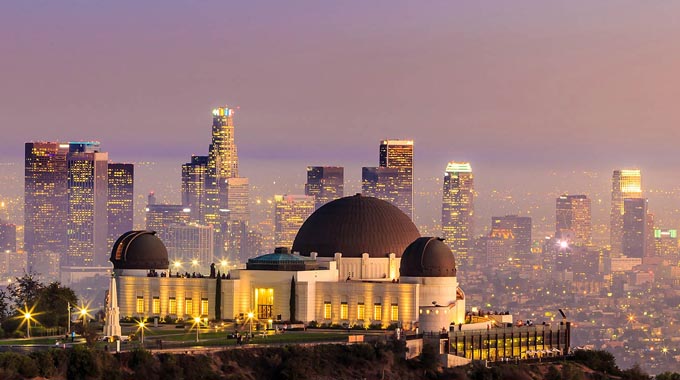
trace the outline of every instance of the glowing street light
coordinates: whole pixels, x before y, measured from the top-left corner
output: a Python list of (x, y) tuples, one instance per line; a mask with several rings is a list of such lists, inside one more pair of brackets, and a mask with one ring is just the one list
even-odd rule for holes
[(88, 310), (86, 307), (82, 307), (80, 310), (81, 317), (83, 320), (83, 325), (86, 326), (87, 324), (88, 314)]
[(197, 317), (194, 317), (194, 323), (196, 327), (196, 341), (198, 344), (199, 340), (199, 334), (201, 319), (199, 316), (195, 316)]
[(250, 320), (250, 336), (252, 336), (253, 328), (253, 320), (254, 314), (253, 312), (249, 312), (247, 315)]
[(144, 344), (144, 336), (145, 324), (144, 320), (142, 320), (138, 322), (138, 326), (139, 326), (138, 330), (141, 330), (141, 340), (140, 340), (142, 347)]
[(27, 324), (27, 338), (30, 338), (30, 328), (31, 314), (30, 312), (26, 312), (25, 314), (24, 312), (24, 318)]
[(220, 261), (220, 266), (221, 266), (223, 270), (224, 272), (224, 270), (228, 265), (228, 261), (225, 259), (224, 259)]
[(199, 262), (197, 259), (192, 259), (191, 263), (193, 267), (194, 267), (198, 266)]
[(182, 266), (182, 262), (178, 260), (177, 260), (173, 262), (173, 267), (174, 267), (176, 271), (180, 269)]

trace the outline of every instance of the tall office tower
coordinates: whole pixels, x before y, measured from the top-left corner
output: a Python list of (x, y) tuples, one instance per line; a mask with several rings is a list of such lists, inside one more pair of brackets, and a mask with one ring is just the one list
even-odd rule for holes
[(315, 208), (317, 209), (328, 202), (344, 197), (344, 168), (331, 166), (307, 166), (307, 182), (305, 186), (305, 193), (306, 195), (315, 197)]
[(522, 217), (515, 215), (508, 215), (500, 217), (492, 217), (492, 235), (495, 230), (507, 231), (511, 231), (514, 239), (513, 248), (514, 257), (528, 257), (531, 253), (532, 231), (532, 221), (530, 217)]
[(654, 238), (654, 215), (648, 212), (646, 216), (645, 235), (645, 246), (644, 257), (651, 257), (656, 256), (656, 252)]
[(622, 170), (614, 170), (612, 178), (611, 209), (610, 218), (610, 237), (611, 253), (613, 257), (620, 256), (623, 252), (623, 228), (624, 198), (642, 198), (642, 194), (641, 173), (639, 169), (624, 169)]
[(245, 249), (245, 240), (247, 236), (250, 217), (249, 182), (248, 178), (230, 178), (226, 180), (227, 182), (226, 192), (228, 215), (228, 219), (226, 227), (224, 231), (225, 237), (225, 245), (224, 250), (229, 258), (239, 257), (243, 255), (242, 249)]
[(134, 165), (123, 163), (108, 163), (108, 199), (107, 203), (108, 219), (108, 236), (107, 247), (110, 251), (117, 238), (126, 232), (133, 230), (134, 204)]
[(0, 276), (2, 276), (2, 281), (11, 280), (22, 276), (26, 273), (27, 259), (27, 254), (23, 252), (8, 251), (0, 251)]
[(511, 229), (496, 228), (491, 230), (489, 234), (479, 239), (482, 246), (483, 257), (477, 259), (476, 265), (492, 269), (490, 270), (506, 269), (509, 265), (511, 259), (515, 259), (514, 255), (515, 237)]
[(205, 201), (205, 187), (207, 175), (208, 161), (208, 156), (200, 156), (192, 155), (191, 161), (182, 166), (182, 182), (181, 186), (182, 198), (182, 204), (191, 209), (191, 217), (194, 222), (198, 222), (202, 221), (206, 206)]
[(624, 198), (623, 203), (624, 212), (623, 217), (622, 254), (627, 257), (632, 258), (641, 258), (645, 256), (647, 223), (647, 200), (642, 198)]
[(186, 224), (190, 222), (191, 218), (191, 210), (181, 205), (157, 204), (149, 204), (146, 208), (146, 230), (157, 232), (157, 235), (161, 240), (165, 241), (167, 234), (167, 230), (170, 225), (177, 224)]
[(16, 251), (17, 245), (16, 229), (16, 225), (10, 223), (4, 222), (0, 222), (0, 251)]
[(315, 201), (314, 197), (303, 195), (275, 195), (275, 245), (278, 247), (286, 247), (291, 248), (296, 235), (299, 229), (307, 218), (314, 211)]
[(555, 238), (559, 240), (566, 240), (570, 244), (590, 246), (592, 242), (591, 202), (591, 200), (585, 195), (562, 195), (556, 199), (556, 227)]
[(108, 227), (107, 218), (108, 176), (108, 153), (99, 151), (100, 147), (98, 142), (71, 142), (69, 146), (69, 151), (67, 159), (68, 171), (68, 245), (66, 258), (62, 263), (62, 267), (103, 267), (107, 265), (109, 250), (107, 246)]
[(69, 147), (68, 143), (52, 142), (27, 142), (25, 146), (25, 151), (24, 248), (28, 256), (28, 271), (42, 274), (52, 280), (56, 280), (58, 276), (59, 261), (54, 262), (53, 258), (65, 254), (67, 249), (67, 225), (66, 221), (68, 212), (67, 157)]
[(155, 192), (151, 191), (148, 195), (147, 200), (147, 205), (155, 205), (157, 202), (156, 195), (155, 197)]
[(678, 235), (676, 229), (654, 229), (655, 254), (664, 260), (668, 260), (671, 266), (677, 266), (680, 261), (680, 248), (678, 242)]
[(394, 204), (410, 217), (413, 218), (413, 140), (382, 140), (380, 146), (380, 150), (379, 167), (395, 168), (398, 170), (398, 174), (395, 191), (396, 191)]
[(452, 162), (447, 165), (444, 178), (442, 205), (442, 235), (447, 243), (451, 248), (458, 262), (465, 265), (471, 264), (470, 253), (474, 229), (473, 219), (474, 209), (473, 205), (474, 195), (474, 179), (470, 163), (466, 162)]
[(233, 116), (234, 116), (234, 110), (227, 107), (220, 107), (213, 110), (212, 139), (209, 149), (205, 187), (206, 199), (206, 207), (204, 217), (204, 224), (212, 224), (217, 226), (223, 222), (223, 215), (220, 214), (220, 209), (227, 209), (226, 198), (226, 180), (234, 177), (238, 177), (238, 158), (235, 142)]
[[(165, 228), (165, 237), (163, 241), (167, 249), (170, 262), (183, 262), (183, 269), (191, 272), (199, 269), (203, 272), (208, 269), (211, 263), (215, 262), (213, 254), (214, 250), (213, 243), (214, 245), (213, 227), (194, 224), (171, 224)], [(191, 265), (199, 267), (191, 271)]]
[(375, 197), (389, 202), (396, 205), (398, 198), (398, 192), (399, 170), (396, 168), (374, 167), (362, 167), (362, 195)]

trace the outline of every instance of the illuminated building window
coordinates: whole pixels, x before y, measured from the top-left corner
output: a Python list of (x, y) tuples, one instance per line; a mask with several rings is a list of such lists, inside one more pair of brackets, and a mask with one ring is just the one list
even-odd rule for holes
[(357, 313), (357, 319), (360, 320), (365, 320), (365, 307), (364, 303), (360, 303), (358, 304)]
[(374, 304), (374, 320), (378, 320), (378, 321), (382, 320), (382, 305), (378, 303)]
[(347, 302), (342, 302), (344, 303), (341, 303), (340, 315), (340, 319), (345, 320), (349, 318), (348, 311), (348, 306)]
[(168, 313), (172, 315), (176, 315), (177, 313), (177, 302), (175, 297), (170, 297), (169, 300), (169, 308)]
[(274, 292), (273, 288), (255, 288), (255, 302), (257, 314), (258, 319), (268, 319), (273, 317)]
[(190, 298), (186, 298), (185, 301), (185, 314), (191, 316), (192, 316), (194, 311), (193, 308), (193, 300)]
[(324, 302), (324, 319), (331, 319), (332, 314), (331, 313), (331, 303), (329, 302)]
[(391, 321), (396, 321), (399, 319), (398, 306), (397, 304), (392, 304), (391, 307)]
[(142, 296), (137, 296), (136, 308), (136, 312), (141, 314), (144, 313), (144, 297)]
[(160, 314), (160, 301), (159, 297), (153, 297), (152, 309), (152, 313), (155, 314)]
[(203, 298), (201, 301), (201, 315), (207, 315), (208, 313), (208, 300), (207, 298)]

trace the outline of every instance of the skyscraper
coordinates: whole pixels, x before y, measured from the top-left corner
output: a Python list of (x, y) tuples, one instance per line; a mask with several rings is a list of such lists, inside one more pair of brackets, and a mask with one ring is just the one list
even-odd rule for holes
[(66, 259), (62, 263), (62, 267), (102, 267), (107, 265), (109, 251), (107, 247), (108, 226), (107, 219), (108, 169), (108, 154), (100, 151), (99, 142), (71, 142), (69, 146), (69, 151), (67, 159), (68, 171), (68, 214), (67, 227), (68, 245)]
[(647, 236), (647, 200), (642, 198), (624, 198), (623, 203), (624, 214), (623, 215), (622, 254), (630, 258), (641, 258), (645, 256)]
[(380, 146), (379, 166), (387, 168), (397, 168), (398, 174), (396, 183), (394, 204), (410, 217), (413, 218), (413, 140), (382, 140)]
[(531, 254), (532, 230), (532, 221), (530, 217), (522, 217), (515, 215), (505, 215), (507, 216), (496, 217), (492, 217), (492, 228), (491, 235), (496, 235), (495, 230), (502, 231), (504, 235), (506, 230), (512, 233), (511, 237), (514, 241), (512, 245), (514, 258), (520, 257), (525, 257)]
[(123, 163), (108, 163), (108, 199), (107, 203), (108, 221), (108, 234), (107, 249), (111, 249), (117, 238), (126, 232), (133, 230), (134, 202), (134, 165)]
[[(222, 249), (229, 258), (244, 257), (245, 242), (249, 227), (250, 213), (249, 196), (250, 190), (248, 178), (230, 178), (226, 180), (227, 182), (226, 192), (228, 215), (228, 220), (224, 229), (224, 246)], [(221, 254), (222, 250), (217, 253)]]
[[(213, 254), (214, 250), (213, 243), (214, 245), (213, 227), (200, 225), (192, 224), (170, 224), (164, 229), (165, 233), (165, 237), (163, 241), (167, 249), (170, 262), (182, 262), (183, 269), (193, 271), (204, 271), (208, 269), (211, 263), (215, 262)], [(191, 270), (189, 265), (194, 265), (193, 260), (196, 260), (195, 268)]]
[(306, 195), (315, 197), (315, 208), (317, 209), (326, 203), (344, 196), (344, 167), (322, 166), (307, 166), (307, 182), (305, 186), (305, 193)]
[(375, 197), (389, 202), (396, 205), (398, 201), (398, 195), (399, 169), (395, 168), (377, 167), (362, 167), (362, 195)]
[(660, 229), (656, 228), (654, 232), (655, 249), (656, 255), (665, 260), (668, 260), (671, 266), (677, 266), (680, 261), (680, 251), (678, 241), (677, 229)]
[(298, 231), (304, 222), (314, 210), (315, 201), (314, 197), (303, 195), (275, 195), (274, 199), (275, 207), (275, 246), (286, 247), (291, 248), (296, 235)]
[(182, 182), (181, 186), (182, 198), (182, 205), (191, 209), (191, 217), (194, 222), (199, 222), (203, 221), (206, 206), (205, 201), (205, 187), (207, 178), (208, 156), (200, 156), (192, 155), (191, 161), (182, 166)]
[(473, 216), (474, 212), (473, 202), (474, 198), (474, 180), (470, 162), (452, 162), (447, 165), (444, 178), (442, 206), (442, 235), (447, 243), (451, 248), (457, 260), (467, 265), (471, 264), (469, 255), (471, 247), (474, 230)]
[(227, 209), (226, 190), (226, 180), (234, 177), (238, 177), (238, 159), (235, 141), (233, 115), (234, 117), (234, 109), (227, 107), (218, 107), (212, 111), (213, 116), (212, 133), (212, 140), (209, 149), (205, 187), (206, 195), (206, 208), (204, 216), (204, 223), (216, 225), (223, 223), (219, 209)]
[(622, 170), (614, 170), (612, 178), (611, 206), (610, 219), (610, 236), (611, 252), (613, 256), (620, 256), (623, 252), (623, 228), (624, 198), (642, 198), (642, 194), (641, 173), (639, 169), (624, 169)]
[(183, 205), (157, 204), (149, 204), (146, 208), (146, 230), (157, 232), (157, 236), (164, 241), (167, 235), (167, 230), (170, 225), (177, 224), (186, 224), (190, 222), (191, 216), (191, 210)]
[(562, 195), (556, 199), (556, 227), (555, 238), (559, 240), (567, 240), (569, 244), (584, 245), (591, 245), (592, 239), (591, 208), (591, 200), (585, 195)]
[(3, 222), (0, 221), (0, 251), (16, 251), (17, 243), (16, 229), (16, 225), (11, 223)]
[(54, 142), (27, 142), (25, 146), (25, 186), (24, 209), (25, 222), (24, 237), (24, 248), (28, 256), (28, 271), (42, 274), (51, 279), (57, 279), (59, 262), (53, 259), (66, 253), (67, 247), (67, 225), (68, 205), (67, 156), (69, 148), (68, 143)]

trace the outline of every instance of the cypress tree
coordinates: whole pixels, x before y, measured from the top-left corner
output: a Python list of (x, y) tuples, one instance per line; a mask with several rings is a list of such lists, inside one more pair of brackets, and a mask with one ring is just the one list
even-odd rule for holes
[(218, 271), (216, 278), (215, 304), (215, 319), (217, 320), (221, 320), (221, 302), (222, 298), (221, 293), (221, 276)]
[(296, 321), (296, 285), (295, 278), (293, 275), (291, 279), (290, 301), (289, 305), (290, 307), (290, 322), (292, 323)]

